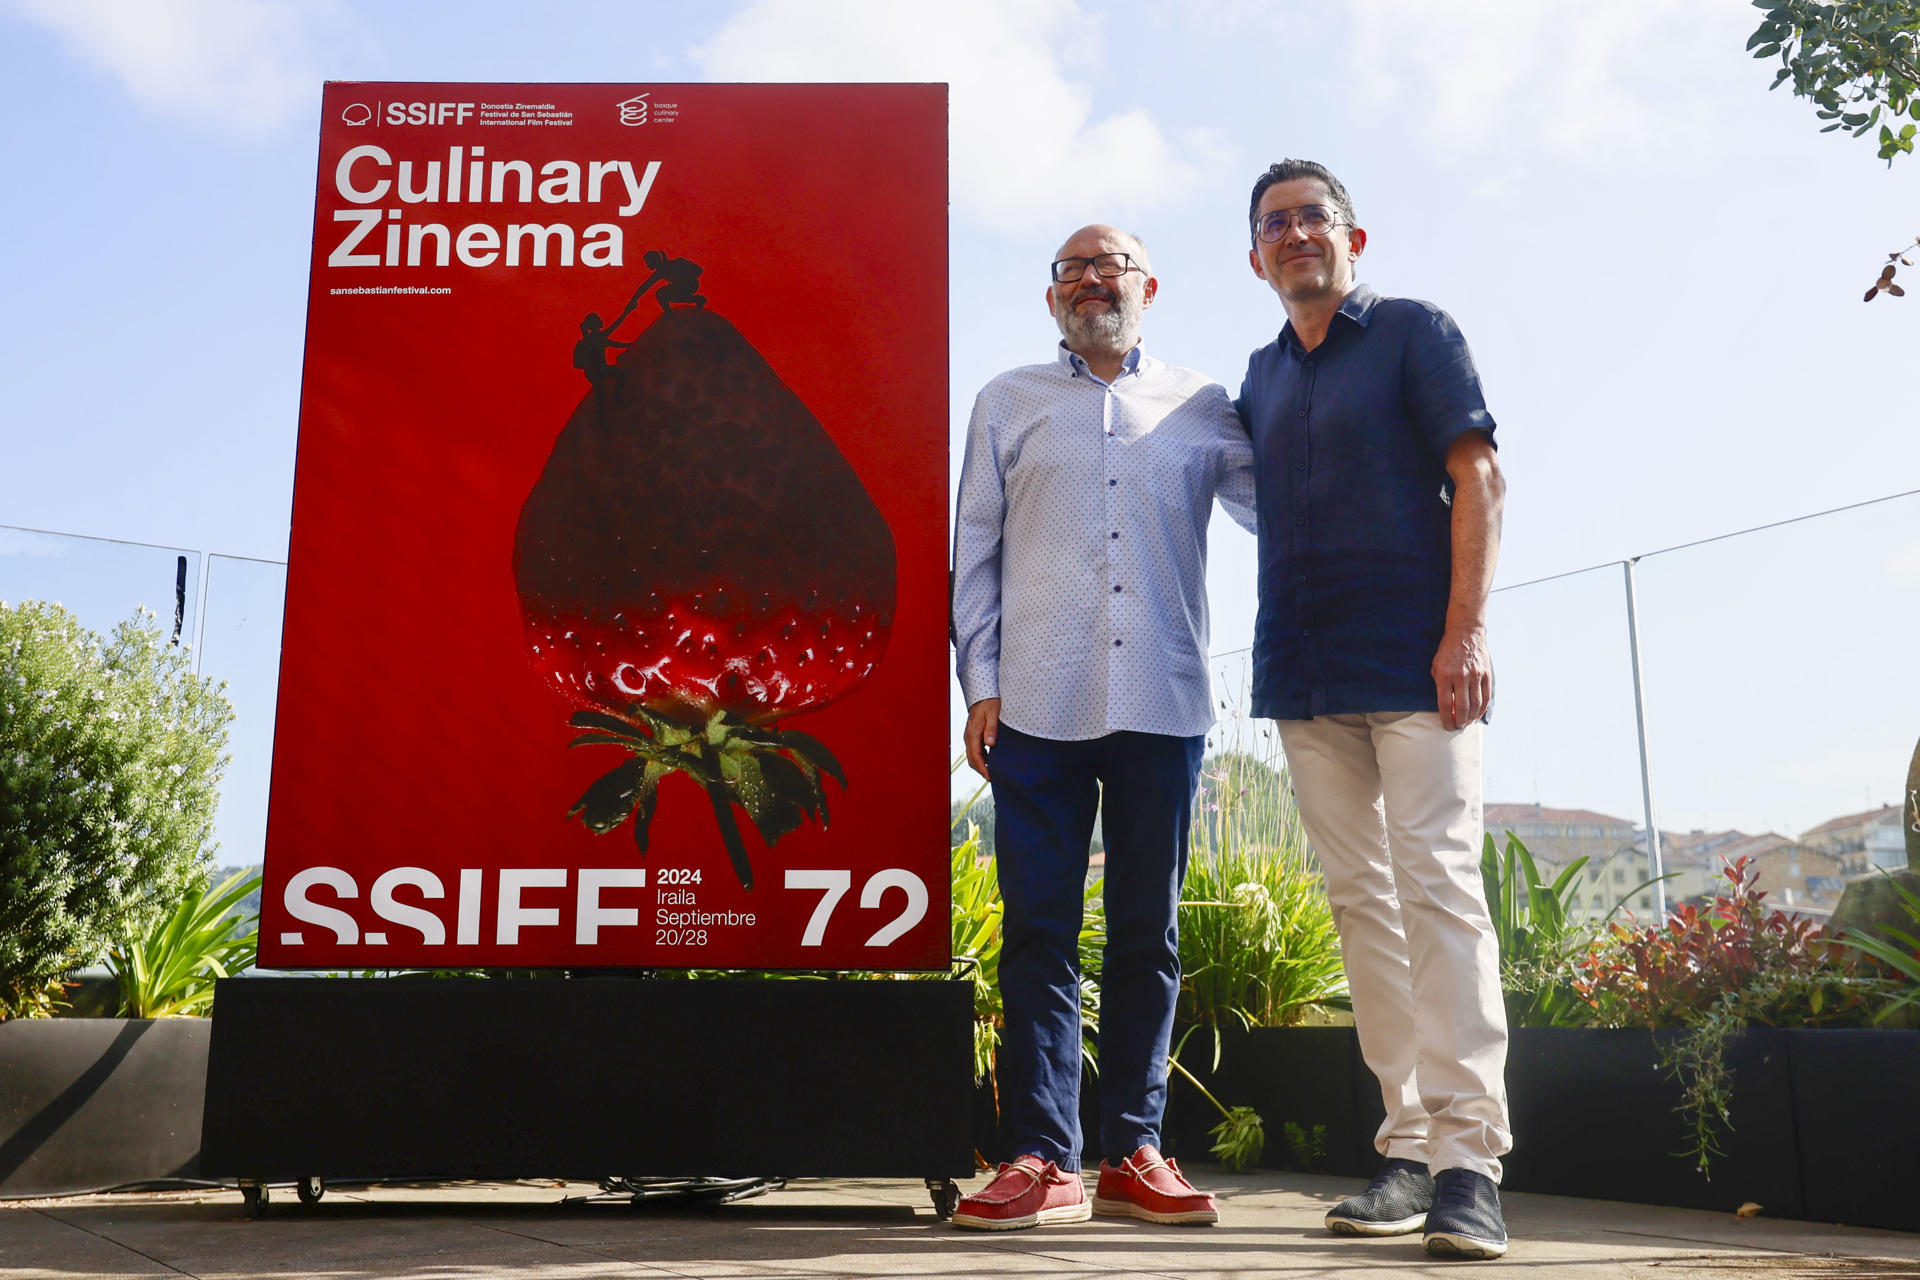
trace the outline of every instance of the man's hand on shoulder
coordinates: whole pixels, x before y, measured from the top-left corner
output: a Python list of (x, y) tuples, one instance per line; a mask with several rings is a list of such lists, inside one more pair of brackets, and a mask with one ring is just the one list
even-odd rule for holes
[(997, 697), (981, 699), (970, 707), (964, 737), (968, 763), (982, 778), (990, 778), (987, 755), (997, 740), (1001, 699)]
[(1444, 729), (1456, 730), (1478, 721), (1486, 712), (1491, 703), (1493, 676), (1485, 628), (1481, 626), (1448, 627), (1442, 638), (1431, 668), (1437, 692), (1439, 712)]

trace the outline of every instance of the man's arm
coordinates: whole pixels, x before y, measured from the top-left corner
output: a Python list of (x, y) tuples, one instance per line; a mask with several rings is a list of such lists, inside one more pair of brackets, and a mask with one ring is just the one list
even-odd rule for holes
[(1448, 449), (1445, 466), (1454, 486), (1451, 514), (1452, 578), (1444, 634), (1432, 666), (1443, 727), (1456, 730), (1482, 718), (1491, 703), (1493, 678), (1486, 634), (1486, 606), (1498, 555), (1505, 484), (1490, 436), (1478, 429), (1463, 432)]
[(1216, 490), (1216, 495), (1222, 507), (1239, 526), (1249, 533), (1258, 535), (1258, 516), (1256, 502), (1255, 463), (1249, 430), (1244, 417), (1244, 405), (1248, 393), (1244, 386), (1240, 401), (1228, 401), (1223, 407), (1220, 429), (1223, 444)]
[(956, 508), (951, 619), (958, 678), (969, 709), (965, 738), (968, 762), (983, 778), (989, 774), (985, 754), (996, 743), (1000, 702), (998, 678), (1001, 608), (1001, 549), (1006, 507), (1004, 487), (984, 392), (976, 401), (969, 427)]

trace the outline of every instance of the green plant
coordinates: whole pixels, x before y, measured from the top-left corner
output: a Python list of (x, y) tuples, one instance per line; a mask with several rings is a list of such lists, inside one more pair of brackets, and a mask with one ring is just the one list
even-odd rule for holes
[[(1859, 138), (1878, 126), (1878, 157), (1888, 161), (1913, 151), (1916, 124), (1897, 124), (1902, 114), (1920, 122), (1920, 4), (1913, 0), (1753, 0), (1766, 14), (1746, 43), (1756, 59), (1779, 57), (1781, 64), (1770, 89), (1791, 80), (1794, 93), (1815, 104), (1818, 117), (1829, 122), (1821, 132), (1846, 129)], [(1883, 112), (1893, 123), (1882, 124)]]
[(1885, 984), (1859, 974), (1856, 966), (1836, 956), (1813, 922), (1765, 907), (1756, 865), (1743, 857), (1723, 868), (1728, 887), (1704, 908), (1683, 904), (1658, 925), (1634, 930), (1615, 924), (1597, 938), (1579, 961), (1575, 989), (1600, 1025), (1685, 1029), (1662, 1046), (1661, 1064), (1684, 1088), (1680, 1110), (1687, 1122), (1689, 1136), (1681, 1154), (1707, 1175), (1719, 1150), (1719, 1134), (1728, 1127), (1732, 1081), (1725, 1062), (1725, 1045), (1744, 1027), (1863, 1025)]
[(102, 639), (57, 605), (28, 602), (0, 609), (0, 1019), (36, 1009), (34, 994), (64, 970), (91, 961), (114, 939), (131, 935), (179, 900), (211, 861), (213, 818), (231, 708), (214, 682), (194, 676), (187, 653), (168, 645), (146, 609)]
[(1338, 1005), (1346, 999), (1345, 972), (1323, 878), (1307, 845), (1285, 775), (1240, 753), (1230, 753), (1203, 766), (1190, 861), (1178, 918), (1183, 975), (1180, 1014), (1185, 1021), (1217, 1026), (1229, 1020), (1248, 1025), (1295, 1025), (1314, 1006)]
[[(1914, 923), (1912, 932), (1886, 926), (1884, 938), (1863, 930), (1848, 929), (1839, 943), (1871, 958), (1886, 969), (1899, 976), (1898, 985), (1890, 985), (1882, 1008), (1873, 1016), (1876, 1022), (1884, 1021), (1902, 1010), (1920, 1011), (1920, 895), (1889, 875), (1888, 881), (1901, 900), (1902, 908)], [(1920, 763), (1920, 752), (1915, 759)]]
[(1578, 1026), (1590, 1021), (1589, 1011), (1573, 990), (1572, 961), (1592, 940), (1601, 924), (1580, 920), (1573, 910), (1580, 890), (1579, 875), (1590, 859), (1577, 857), (1548, 883), (1523, 841), (1508, 831), (1503, 855), (1497, 848), (1491, 831), (1484, 836), (1481, 863), (1483, 885), (1499, 949), (1503, 990), (1509, 1023), (1518, 1026)]
[(215, 979), (239, 974), (255, 962), (258, 944), (258, 915), (240, 916), (233, 912), (261, 883), (260, 877), (241, 871), (210, 887), (203, 885), (190, 890), (172, 912), (142, 936), (122, 942), (108, 952), (106, 964), (119, 983), (122, 1016), (136, 1018), (204, 1015), (209, 1012), (215, 995)]
[(1282, 1138), (1288, 1150), (1292, 1169), (1303, 1172), (1318, 1169), (1326, 1157), (1326, 1125), (1314, 1124), (1310, 1131), (1289, 1120), (1282, 1125)]

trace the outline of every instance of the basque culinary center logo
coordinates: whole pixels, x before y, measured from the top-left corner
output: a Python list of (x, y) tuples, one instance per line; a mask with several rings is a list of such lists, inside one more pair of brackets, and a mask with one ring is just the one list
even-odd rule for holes
[(645, 125), (648, 121), (649, 105), (647, 101), (648, 93), (643, 93), (618, 104), (621, 124), (631, 126)]

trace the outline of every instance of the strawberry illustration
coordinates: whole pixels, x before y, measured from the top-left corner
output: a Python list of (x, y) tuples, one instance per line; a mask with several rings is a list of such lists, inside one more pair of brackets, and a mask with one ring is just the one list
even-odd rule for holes
[(776, 722), (829, 704), (865, 681), (885, 652), (895, 608), (895, 552), (891, 532), (854, 470), (807, 408), (732, 324), (703, 305), (674, 306), (657, 294), (663, 311), (631, 342), (611, 366), (594, 350), (588, 392), (568, 420), (520, 514), (513, 551), (524, 630), (536, 665), (578, 708), (569, 723), (584, 731), (571, 745), (618, 745), (632, 757), (593, 783), (568, 812), (598, 834), (614, 830), (630, 817), (642, 853), (663, 778), (683, 772), (706, 791), (736, 875), (751, 890), (753, 871), (732, 809), (743, 808), (768, 846), (809, 819), (828, 821), (822, 773), (846, 785), (841, 767), (823, 742)]

